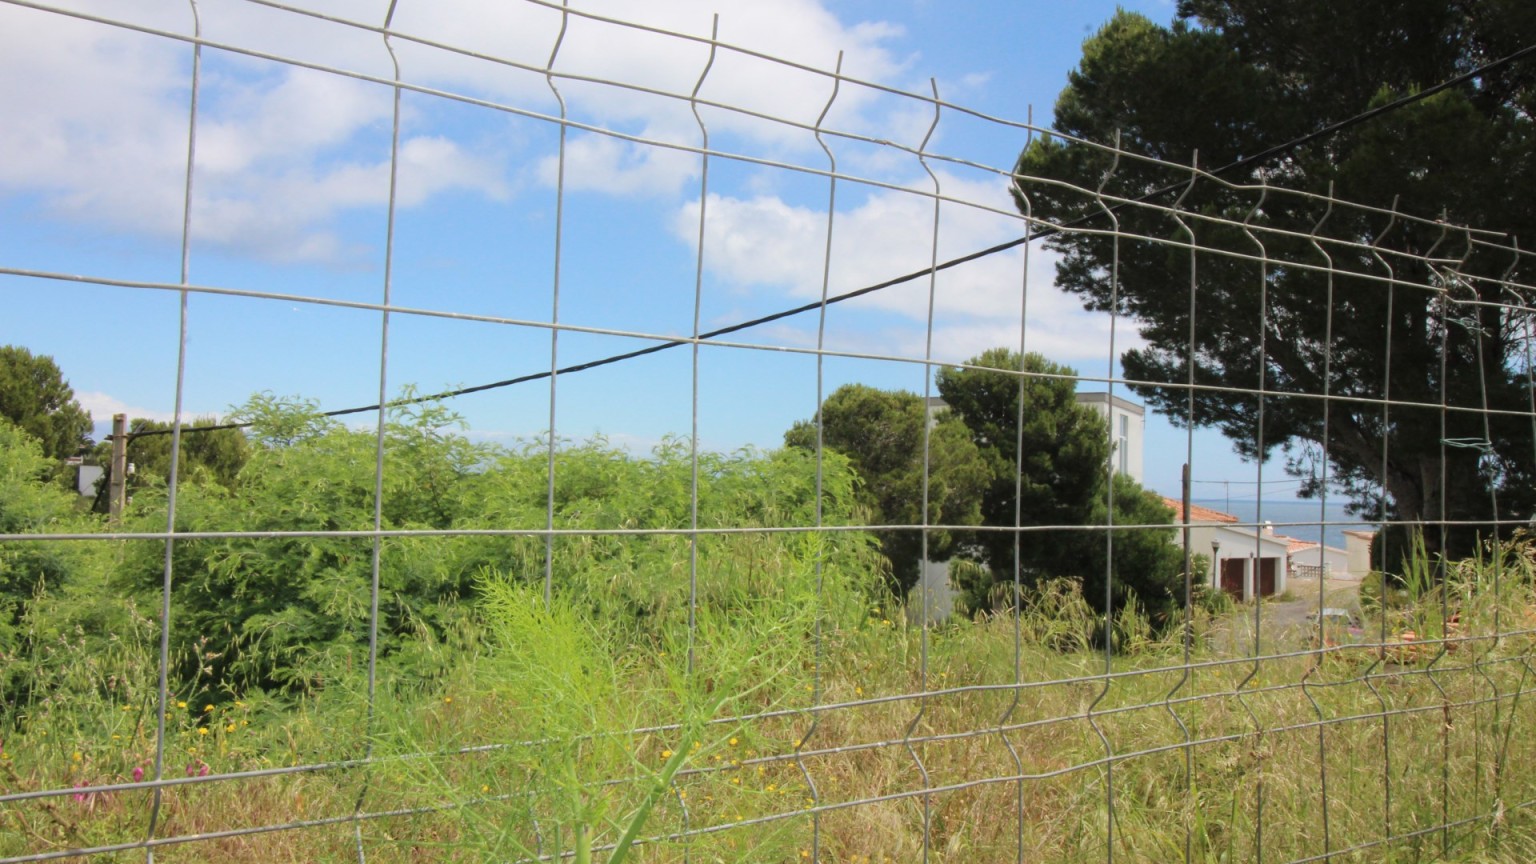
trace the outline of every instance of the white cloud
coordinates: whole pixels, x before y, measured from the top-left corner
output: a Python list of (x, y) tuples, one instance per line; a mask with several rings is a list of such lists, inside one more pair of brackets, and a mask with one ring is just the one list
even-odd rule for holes
[[(165, 411), (134, 406), (106, 393), (93, 391), (77, 391), (75, 395), (76, 401), (91, 414), (94, 423), (98, 426), (103, 423), (110, 425), (112, 417), (116, 414), (125, 414), (131, 419), (144, 419), (162, 422), (171, 422), (174, 418), (174, 413)], [(189, 419), (192, 414), (184, 414), (184, 419)]]
[[(176, 236), (181, 229), (190, 91), (190, 50), (178, 43), (32, 10), (0, 6), (0, 80), (28, 84), (0, 88), (0, 182), (0, 192), (32, 193), (55, 216), (137, 234)], [(206, 51), (198, 130), (192, 226), (194, 242), (209, 242), (275, 260), (335, 258), (344, 251), (333, 224), (345, 209), (382, 206), (388, 199), (390, 93), (379, 86), (295, 67), (248, 69), (236, 63), (215, 64)], [(494, 197), (507, 194), (500, 164), (443, 135), (415, 134), (408, 127), (401, 142), (398, 201), (409, 208), (449, 190), (471, 190)], [(146, 11), (136, 6), (112, 11), (130, 16)]]
[[(705, 264), (712, 276), (737, 290), (812, 300), (821, 296), (827, 225), (825, 210), (792, 204), (768, 194), (745, 199), (712, 194), (706, 203)], [(835, 295), (927, 268), (934, 259), (934, 208), (927, 180), (906, 190), (876, 190), (860, 203), (838, 212), (834, 221), (828, 294)], [(958, 362), (991, 345), (1018, 346), (1022, 293), (1026, 287), (1022, 253), (1018, 248), (982, 258), (940, 273), (934, 281), (934, 359)], [(1078, 300), (1054, 287), (1055, 256), (1036, 244), (1029, 258), (1026, 348), (1077, 366), (1086, 375), (1102, 375), (1108, 367), (1110, 317), (1084, 311)], [(925, 356), (930, 280), (922, 277), (847, 303), (867, 312), (894, 313), (904, 326), (875, 315), (862, 325), (840, 309), (827, 347), (837, 350), (914, 357)], [(938, 262), (1017, 238), (1026, 229), (1022, 220), (1006, 213), (1011, 204), (1001, 182), (990, 184), (940, 174), (943, 195), (961, 200), (940, 203), (937, 239)], [(675, 212), (672, 228), (677, 239), (694, 245), (699, 215), (699, 202), (689, 202)], [(1116, 331), (1116, 353), (1138, 343), (1131, 327), (1121, 320)]]
[[(647, 26), (707, 37), (718, 9), (720, 39), (788, 63), (720, 49), (711, 64), (708, 45), (572, 14), (554, 68), (585, 80), (562, 79), (559, 86), (575, 119), (648, 138), (697, 147), (702, 136), (689, 102), (634, 89), (698, 95), (742, 110), (700, 109), (714, 146), (771, 159), (783, 154), (823, 159), (812, 134), (752, 114), (811, 124), (828, 104), (833, 81), (789, 63), (830, 71), (843, 51), (843, 74), (880, 82), (899, 78), (907, 63), (889, 48), (902, 31), (885, 21), (843, 23), (818, 0), (780, 0), (774, 3), (709, 0), (583, 0), (577, 8), (599, 15), (642, 20)], [(0, 5), (0, 81), (27, 83), (0, 89), (0, 194), (32, 194), (55, 216), (133, 233), (172, 237), (181, 229), (192, 50), (186, 43), (24, 8)], [(377, 84), (209, 49), (204, 51), (193, 219), (194, 239), (277, 260), (334, 258), (347, 253), (336, 224), (346, 210), (382, 205), (387, 195), (390, 90)], [(398, 39), (392, 41), (404, 80), (554, 114), (557, 106), (544, 77), (486, 59), (540, 66), (550, 58), (562, 20), (556, 8), (504, 0), (401, 0), (393, 24), (397, 31), (487, 55), (477, 59)], [(391, 58), (378, 34), (234, 0), (204, 0), (198, 6), (205, 39), (385, 78), (394, 75)], [(398, 202), (409, 208), (455, 189), (498, 197), (508, 195), (509, 154), (432, 126), (433, 102), (407, 99)], [(634, 195), (673, 195), (698, 175), (698, 156), (590, 134), (571, 135), (566, 178), (571, 188)], [(928, 120), (875, 91), (843, 83), (828, 124), (915, 145)], [(189, 8), (147, 0), (60, 0), (82, 11), (184, 34), (192, 32)], [(386, 0), (311, 0), (306, 6), (347, 19), (383, 24)], [(537, 179), (552, 180), (552, 162), (537, 155), (525, 160)]]
[[(683, 151), (636, 144), (597, 134), (577, 134), (570, 137), (566, 150), (565, 187), (569, 190), (599, 191), (617, 195), (658, 194), (675, 192), (685, 182), (697, 176), (700, 163), (699, 156)], [(558, 174), (557, 156), (548, 156), (539, 162), (538, 178), (548, 185), (555, 185)]]

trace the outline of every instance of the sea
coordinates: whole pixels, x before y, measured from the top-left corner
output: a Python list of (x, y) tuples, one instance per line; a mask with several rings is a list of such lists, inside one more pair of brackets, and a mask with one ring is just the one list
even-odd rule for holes
[(1290, 499), (1276, 500), (1264, 500), (1228, 498), (1193, 498), (1193, 503), (1238, 517), (1239, 521), (1245, 523), (1264, 522), (1273, 523), (1275, 533), (1315, 542), (1322, 541), (1324, 545), (1340, 549), (1345, 549), (1344, 530), (1374, 531), (1377, 525), (1359, 517), (1347, 515), (1342, 501), (1329, 500), (1326, 510), (1319, 501)]

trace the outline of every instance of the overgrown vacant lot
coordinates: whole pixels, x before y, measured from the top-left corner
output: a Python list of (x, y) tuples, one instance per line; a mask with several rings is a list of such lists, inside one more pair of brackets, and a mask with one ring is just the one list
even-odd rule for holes
[[(167, 558), (163, 539), (30, 540), (5, 547), (9, 571), (50, 574), (5, 622), (0, 857), (78, 857), (69, 850), (101, 849), (101, 860), (137, 860), (148, 836), (160, 861), (354, 861), (360, 844), (370, 861), (511, 860), (543, 856), (644, 861), (914, 861), (1068, 861), (1203, 861), (1422, 861), (1532, 861), (1536, 742), (1528, 701), (1536, 607), (1532, 546), (1519, 540), (1444, 572), (1421, 566), (1402, 587), (1368, 590), (1363, 634), (1320, 634), (1198, 596), (1190, 620), (1155, 620), (1122, 603), (1109, 626), (1068, 578), (1027, 585), (1020, 610), (923, 629), (890, 600), (886, 562), (855, 503), (847, 460), (792, 450), (701, 456), (696, 495), (691, 457), (673, 442), (642, 460), (597, 444), (560, 449), (551, 491), (547, 448), (510, 451), (468, 443), (427, 412), (398, 416), (388, 430), (384, 537), (348, 534), (371, 525), (373, 436), (284, 414), (256, 432), (258, 447), (235, 488), (190, 484), (180, 496), (171, 561), (171, 632), (162, 664), (159, 617)], [(37, 484), (11, 490), (31, 513), (56, 512), (38, 533), (93, 534)], [(164, 490), (139, 491), (128, 532), (164, 530)]]
[[(1196, 617), (1190, 666), (1185, 667), (1179, 629), (1161, 641), (1129, 625), (1106, 678), (1104, 654), (1092, 648), (1095, 615), (1068, 587), (1044, 592), (1024, 614), (924, 632), (900, 625), (900, 611), (872, 604), (838, 621), (814, 614), (814, 596), (787, 590), (724, 598), (720, 607), (654, 630), (599, 619), (558, 595), (547, 609), (539, 590), (484, 574), (480, 610), (451, 640), (430, 646), (442, 673), (428, 680), (391, 671), (382, 678), (371, 725), (360, 669), (299, 695), (174, 702), (168, 722), (165, 774), (184, 783), (164, 790), (156, 836), (175, 837), (274, 824), (281, 830), (160, 848), (157, 860), (335, 860), (355, 856), (354, 811), (369, 860), (496, 860), (573, 851), (578, 831), (600, 851), (635, 826), (638, 860), (800, 861), (813, 852), (830, 861), (916, 860), (926, 837), (934, 860), (1051, 860), (1103, 860), (1112, 799), (1114, 852), (1119, 860), (1182, 860), (1186, 842), (1198, 861), (1296, 860), (1362, 846), (1339, 861), (1529, 861), (1536, 850), (1528, 801), (1536, 797), (1536, 744), (1529, 707), (1532, 589), (1522, 559), (1507, 560), (1496, 594), (1484, 571), (1465, 571), (1453, 591), (1461, 641), (1438, 643), (1439, 592), (1387, 613), (1388, 649), (1366, 644), (1317, 653), (1304, 632), (1266, 634), (1256, 662), (1247, 614)], [(69, 795), (6, 803), (6, 856), (142, 840), (152, 802), (148, 789), (93, 790), (154, 774), (153, 629), (145, 622), (110, 654), (79, 654), (67, 675), (6, 733), (4, 769), (8, 792), (78, 786)], [(1398, 644), (1395, 633), (1411, 623), (1429, 641)], [(372, 750), (372, 764), (348, 764)]]

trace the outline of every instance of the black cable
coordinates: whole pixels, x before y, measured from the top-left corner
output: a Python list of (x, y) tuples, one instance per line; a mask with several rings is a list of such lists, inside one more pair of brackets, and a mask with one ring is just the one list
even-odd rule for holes
[[(817, 301), (700, 334), (698, 340), (711, 339), (770, 323), (899, 285), (1060, 233), (1105, 215), (1103, 211), (1096, 211), (1065, 222), (1041, 228), (1018, 238), (978, 250), (917, 271)], [(1359, 124), (1425, 99), (1437, 93), (1462, 84), (1536, 53), (1536, 45), (1532, 45), (1504, 57), (1432, 86), (1360, 113), (1279, 145), (1207, 172), (1212, 176), (1243, 170)], [(375, 411), (381, 408), (422, 404), (588, 370), (656, 353), (689, 344), (695, 340), (667, 340), (649, 347), (571, 366), (433, 394), (325, 412), (319, 416), (336, 417)], [(1188, 183), (1180, 182), (1152, 190), (1134, 199), (1106, 208), (1113, 213), (1131, 204), (1145, 203), (1159, 196), (1184, 189)], [(181, 428), (182, 434), (249, 428), (252, 424), (247, 422)], [(128, 439), (173, 433), (173, 428), (130, 433)]]

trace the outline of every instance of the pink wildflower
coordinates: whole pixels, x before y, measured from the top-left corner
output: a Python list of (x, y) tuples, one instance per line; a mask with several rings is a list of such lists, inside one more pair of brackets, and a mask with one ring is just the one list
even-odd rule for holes
[(145, 773), (142, 766), (135, 766), (131, 772), (133, 781), (138, 782), (142, 781)]

